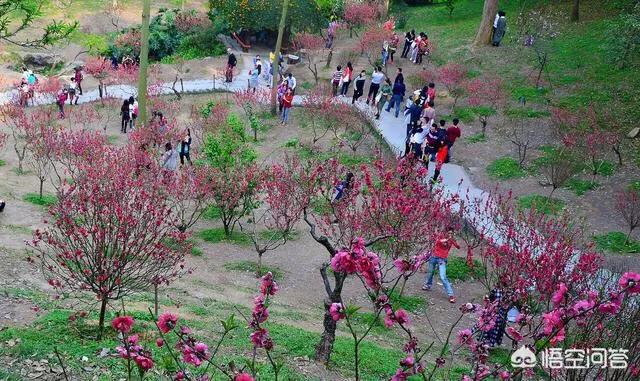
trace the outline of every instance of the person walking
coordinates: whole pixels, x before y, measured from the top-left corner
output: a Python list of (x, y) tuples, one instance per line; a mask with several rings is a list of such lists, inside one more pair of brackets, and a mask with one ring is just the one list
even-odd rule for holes
[(399, 81), (400, 81), (404, 82), (403, 71), (402, 73), (402, 68), (398, 67), (400, 68), (397, 68), (397, 73), (395, 78), (394, 79), (394, 84)]
[(454, 118), (452, 122), (452, 126), (448, 127), (447, 132), (448, 158), (447, 156), (446, 162), (450, 161), (452, 157), (452, 148), (456, 140), (461, 137), (461, 130), (459, 126), (458, 127), (459, 122), (459, 118)]
[(453, 235), (454, 231), (453, 227), (449, 227), (445, 235), (438, 239), (435, 244), (434, 252), (428, 263), (428, 271), (422, 289), (426, 291), (431, 290), (433, 282), (433, 277), (436, 266), (438, 269), (440, 278), (449, 297), (449, 303), (455, 303), (456, 301), (453, 291), (453, 289), (447, 277), (446, 269), (449, 253), (452, 247), (460, 248)]
[(363, 95), (366, 78), (366, 71), (362, 70), (354, 82), (354, 91), (352, 99), (352, 104), (353, 104)]
[(175, 171), (177, 168), (178, 158), (178, 154), (174, 148), (173, 150), (172, 144), (168, 141), (165, 145), (165, 151), (162, 156), (162, 168), (163, 168), (169, 171)]
[(386, 109), (387, 112), (390, 112), (391, 107), (395, 107), (395, 117), (398, 118), (400, 110), (400, 105), (404, 98), (406, 89), (402, 77), (400, 77), (398, 81), (394, 83), (392, 91), (392, 97)]
[(287, 122), (289, 118), (294, 96), (292, 89), (288, 88), (282, 99), (282, 105), (283, 109), (282, 116), (282, 125), (286, 125)]
[(498, 14), (498, 18), (495, 29), (492, 39), (492, 45), (498, 48), (506, 32), (506, 15), (504, 11), (500, 11)]
[(186, 157), (187, 163), (192, 164), (190, 157), (190, 148), (192, 141), (192, 139), (190, 133), (190, 129), (187, 129), (187, 133), (186, 135), (181, 142), (181, 146), (179, 154), (181, 167), (182, 166), (184, 165), (184, 160)]
[(288, 73), (287, 78), (288, 84), (291, 91), (294, 96), (295, 94), (295, 93), (297, 86), (297, 81), (295, 77), (294, 77), (292, 73)]
[(353, 172), (347, 172), (345, 180), (341, 181), (335, 188), (336, 192), (331, 202), (333, 204), (341, 200), (344, 195), (353, 187), (354, 177)]
[(394, 33), (391, 38), (391, 40), (389, 46), (389, 62), (394, 63), (394, 54), (396, 53), (399, 43), (399, 35)]
[(390, 100), (392, 92), (392, 87), (389, 78), (385, 78), (385, 82), (382, 86), (379, 93), (377, 99), (376, 97), (376, 102), (377, 112), (375, 116), (376, 119), (379, 119), (382, 110), (386, 103)]
[(338, 65), (336, 69), (332, 75), (332, 96), (336, 97), (338, 90), (338, 86), (339, 88), (342, 78), (343, 74), (342, 67), (341, 65)]
[(60, 120), (65, 118), (64, 107), (66, 100), (67, 102), (68, 96), (68, 90), (65, 88), (59, 91), (57, 95), (57, 103), (59, 110), (59, 116)]
[(237, 64), (237, 59), (231, 48), (227, 49), (228, 56), (227, 65), (225, 73), (225, 82), (229, 83), (232, 82), (233, 78), (233, 71), (235, 67)]
[(507, 283), (503, 280), (500, 280), (495, 288), (491, 290), (488, 296), (484, 297), (491, 303), (496, 305), (496, 313), (495, 322), (492, 328), (488, 331), (481, 333), (481, 341), (490, 348), (494, 348), (501, 345), (507, 323), (509, 310), (512, 308), (511, 303), (507, 297), (503, 299), (504, 291), (507, 287)]
[(137, 117), (137, 103), (134, 97), (130, 96), (128, 100), (129, 108), (129, 126), (130, 130), (133, 130), (135, 124), (135, 120)]
[(387, 66), (387, 62), (389, 55), (389, 43), (386, 39), (383, 43), (381, 53), (381, 58), (382, 66), (386, 67)]
[(84, 77), (83, 78), (82, 70), (82, 66), (76, 66), (74, 69), (74, 75), (75, 83), (76, 83), (79, 94), (79, 95), (83, 95), (83, 92), (81, 84)]
[(432, 103), (436, 103), (435, 102), (436, 95), (435, 84), (431, 82), (431, 83), (428, 84), (427, 93), (427, 101)]
[(425, 119), (428, 123), (428, 125), (431, 125), (434, 121), (436, 114), (434, 107), (434, 104), (431, 102), (427, 102), (425, 107), (422, 112), (422, 116), (421, 117)]
[(374, 72), (372, 73), (371, 82), (368, 93), (366, 104), (369, 104), (370, 101), (374, 102), (378, 92), (381, 84), (385, 77), (380, 66), (374, 67)]
[(341, 96), (346, 96), (348, 92), (348, 89), (352, 79), (353, 74), (353, 70), (352, 63), (349, 61), (346, 66), (343, 73), (342, 80), (342, 85), (340, 93)]
[(283, 110), (283, 98), (289, 89), (287, 80), (285, 80), (281, 82), (282, 83), (278, 86), (277, 93), (277, 97), (279, 108), (278, 106), (278, 110), (281, 114)]
[(130, 121), (129, 100), (125, 99), (121, 107), (121, 112), (120, 110), (121, 118), (121, 133), (126, 133), (127, 131), (127, 127)]
[(406, 58), (410, 51), (411, 45), (412, 43), (415, 38), (415, 30), (410, 31), (412, 32), (407, 32), (405, 35), (405, 40), (403, 50), (401, 56), (401, 58)]
[(70, 105), (74, 104), (74, 99), (75, 101), (76, 106), (78, 101), (79, 96), (77, 94), (77, 85), (75, 81), (75, 77), (70, 77), (70, 81), (67, 85), (69, 97), (69, 103)]
[(432, 179), (432, 184), (438, 183), (437, 182), (438, 178), (441, 172), (442, 167), (446, 160), (448, 155), (448, 147), (446, 144), (442, 144), (444, 145), (441, 145), (437, 152), (435, 156), (435, 168), (434, 175)]

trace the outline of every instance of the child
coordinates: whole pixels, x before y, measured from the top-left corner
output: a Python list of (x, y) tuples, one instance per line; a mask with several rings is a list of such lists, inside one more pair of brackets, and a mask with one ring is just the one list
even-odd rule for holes
[(343, 74), (341, 65), (338, 65), (335, 72), (332, 75), (332, 96), (336, 97), (338, 89), (340, 85), (342, 78)]

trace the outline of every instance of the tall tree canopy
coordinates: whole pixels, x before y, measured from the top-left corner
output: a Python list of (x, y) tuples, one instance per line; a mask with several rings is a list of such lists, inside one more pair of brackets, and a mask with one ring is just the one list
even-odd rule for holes
[(36, 19), (43, 15), (42, 8), (45, 2), (40, 0), (0, 0), (0, 40), (22, 46), (39, 47), (53, 44), (68, 37), (77, 28), (78, 22), (69, 23), (61, 21), (51, 20), (50, 23), (44, 26), (42, 34), (35, 37), (29, 37), (21, 38), (20, 33), (33, 24)]
[[(280, 20), (283, 0), (241, 0), (237, 1), (219, 0), (209, 0), (209, 4), (213, 15), (218, 14), (224, 17), (229, 24), (230, 29), (237, 30), (241, 28), (256, 31), (263, 30), (276, 31)], [(297, 0), (293, 2), (290, 2), (286, 20), (287, 30), (304, 31), (315, 31), (324, 25), (324, 17), (315, 0)]]

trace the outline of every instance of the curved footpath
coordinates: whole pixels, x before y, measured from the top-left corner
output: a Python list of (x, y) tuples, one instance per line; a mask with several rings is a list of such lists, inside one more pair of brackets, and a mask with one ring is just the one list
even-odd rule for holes
[[(382, 112), (379, 120), (375, 119), (371, 108), (363, 102), (359, 102), (355, 106), (379, 132), (393, 152), (399, 155), (403, 152), (406, 131), (403, 116), (395, 118), (393, 112)], [(486, 201), (488, 193), (474, 186), (465, 170), (460, 165), (445, 163), (440, 173), (441, 186), (447, 195), (460, 194), (462, 198), (468, 195), (469, 201)], [(241, 54), (243, 66), (231, 84), (225, 83), (223, 78), (215, 79), (187, 80), (183, 82), (185, 93), (202, 93), (218, 91), (239, 91), (247, 88), (249, 76), (248, 72), (251, 68), (249, 55)], [(107, 95), (113, 98), (124, 99), (137, 94), (137, 88), (130, 85), (112, 85), (107, 87)], [(81, 104), (100, 100), (98, 88), (84, 92), (77, 102)], [(6, 104), (17, 95), (17, 90), (0, 93), (0, 104)], [(54, 104), (56, 99), (52, 96), (47, 97), (40, 96), (33, 99), (36, 105)], [(160, 89), (160, 94), (169, 95), (174, 94), (171, 81), (163, 84)], [(295, 96), (294, 105), (302, 105), (302, 96)], [(430, 176), (432, 176), (435, 167), (432, 163), (429, 167)], [(346, 102), (351, 100), (349, 96), (340, 99)], [(487, 215), (486, 223), (490, 223)], [(498, 241), (500, 237), (495, 237)]]

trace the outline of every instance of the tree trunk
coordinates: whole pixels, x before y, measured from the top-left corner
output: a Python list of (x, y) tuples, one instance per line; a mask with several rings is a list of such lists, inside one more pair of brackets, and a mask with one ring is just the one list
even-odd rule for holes
[(149, 42), (149, 31), (150, 9), (150, 0), (143, 0), (142, 27), (141, 31), (142, 35), (138, 84), (138, 99), (139, 115), (138, 119), (143, 125), (147, 125), (147, 78), (148, 64)]
[(39, 187), (39, 196), (41, 200), (43, 196), (43, 184), (45, 180), (44, 181), (41, 177), (39, 180), (40, 180)]
[(107, 298), (103, 298), (101, 302), (101, 304), (99, 316), (99, 328), (97, 338), (99, 340), (103, 339), (102, 338), (104, 327), (104, 323), (106, 311), (108, 300)]
[(476, 36), (474, 40), (473, 45), (477, 46), (488, 45), (490, 44), (492, 35), (493, 21), (497, 13), (498, 7), (498, 0), (484, 0), (484, 4), (482, 17)]
[(330, 49), (328, 54), (326, 62), (326, 66), (327, 68), (330, 67), (332, 59), (333, 53), (333, 49)]
[(158, 286), (158, 285), (159, 284), (154, 284), (154, 313), (156, 317), (158, 316), (159, 308)]
[(258, 259), (256, 273), (256, 277), (259, 278), (262, 276), (262, 255), (264, 254), (259, 252), (258, 255)]
[(281, 50), (284, 31), (286, 24), (286, 18), (289, 2), (289, 0), (284, 0), (282, 12), (278, 30), (277, 40), (274, 54), (274, 58), (272, 62), (273, 72), (272, 86), (271, 103), (271, 114), (276, 116), (277, 104), (277, 90), (279, 66), (279, 59)]
[(336, 324), (329, 311), (330, 307), (332, 303), (341, 303), (341, 292), (345, 278), (345, 274), (334, 272), (335, 285), (332, 293), (325, 300), (325, 312), (323, 322), (323, 332), (320, 341), (316, 347), (315, 360), (328, 365), (335, 340)]
[(614, 145), (612, 148), (616, 155), (618, 159), (618, 163), (621, 167), (623, 164), (622, 156), (621, 154), (621, 150), (619, 146), (618, 145)]
[(580, 0), (574, 0), (574, 1), (571, 14), (571, 21), (578, 22), (579, 20), (579, 10)]

